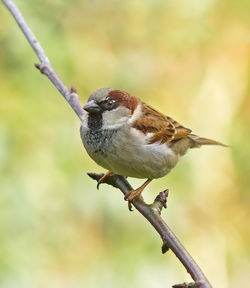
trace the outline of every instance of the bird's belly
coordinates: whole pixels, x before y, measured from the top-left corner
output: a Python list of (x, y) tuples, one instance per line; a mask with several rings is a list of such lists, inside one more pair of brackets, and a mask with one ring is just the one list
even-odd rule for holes
[(141, 178), (151, 178), (149, 179), (159, 178), (165, 176), (176, 164), (178, 160), (178, 156), (174, 155), (174, 153), (168, 148), (164, 147), (160, 147), (160, 149), (153, 149), (156, 147), (151, 147), (148, 145), (132, 151), (129, 147), (125, 147), (119, 151), (118, 149), (115, 154), (111, 154), (108, 158), (109, 163), (111, 163), (112, 169), (116, 174), (125, 175), (130, 177)]
[(138, 141), (138, 139), (127, 135), (127, 131), (118, 131), (114, 130), (98, 131), (93, 132), (81, 130), (81, 134), (85, 148), (92, 159), (98, 164), (104, 168), (112, 171), (116, 174), (130, 177), (141, 178), (149, 178), (151, 179), (163, 177), (175, 166), (178, 161), (179, 157), (165, 144), (156, 143), (152, 144), (148, 144), (144, 141)]
[(163, 144), (159, 143), (149, 144), (143, 140), (139, 141), (137, 137), (126, 137), (126, 131), (123, 136), (122, 132), (120, 136), (115, 138), (112, 143), (112, 153), (108, 153), (107, 160), (111, 167), (113, 172), (117, 174), (131, 177), (140, 178), (151, 178), (149, 179), (159, 178), (165, 176), (175, 166), (179, 159), (179, 157), (165, 143)]

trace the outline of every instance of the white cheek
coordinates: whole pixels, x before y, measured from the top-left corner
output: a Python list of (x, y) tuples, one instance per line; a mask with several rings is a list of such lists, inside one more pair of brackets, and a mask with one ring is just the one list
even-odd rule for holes
[(103, 116), (103, 124), (102, 128), (105, 129), (117, 129), (126, 124), (127, 124), (130, 117), (131, 116), (130, 111), (129, 109), (123, 106), (119, 106), (119, 107), (113, 110), (109, 111), (105, 111), (102, 116)]

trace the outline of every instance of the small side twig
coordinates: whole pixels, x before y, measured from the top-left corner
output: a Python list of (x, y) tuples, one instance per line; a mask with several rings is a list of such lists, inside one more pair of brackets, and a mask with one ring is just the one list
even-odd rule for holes
[(167, 208), (167, 198), (169, 194), (169, 190), (167, 189), (159, 193), (156, 197), (154, 201), (154, 205), (157, 205), (158, 203), (159, 209), (159, 213), (161, 213), (162, 209), (163, 208)]
[[(156, 198), (153, 204), (149, 205), (144, 202), (142, 198), (137, 198), (132, 201), (134, 206), (152, 225), (159, 234), (163, 241), (162, 252), (164, 253), (170, 248), (184, 266), (194, 281), (194, 283), (185, 283), (172, 286), (176, 288), (213, 288), (199, 267), (174, 234), (162, 218), (161, 216), (161, 212), (164, 206), (166, 209), (166, 202), (168, 191), (166, 190), (159, 194)], [(72, 86), (69, 90), (56, 73), (42, 47), (27, 24), (20, 11), (12, 0), (1, 0), (8, 9), (15, 19), (17, 23), (39, 59), (40, 63), (35, 65), (36, 68), (49, 79), (66, 100), (80, 119), (82, 119), (85, 113), (80, 104), (78, 95), (76, 93), (76, 89)], [(105, 183), (106, 183), (120, 189), (125, 196), (132, 188), (125, 178), (116, 174), (105, 179)], [(88, 173), (90, 177), (98, 181), (102, 176), (103, 174)]]

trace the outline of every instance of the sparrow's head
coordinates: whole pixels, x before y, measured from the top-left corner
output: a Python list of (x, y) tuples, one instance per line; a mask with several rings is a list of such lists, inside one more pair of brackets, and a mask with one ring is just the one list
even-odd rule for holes
[(88, 99), (88, 103), (83, 107), (88, 113), (88, 120), (89, 122), (95, 119), (95, 123), (98, 118), (99, 124), (103, 129), (114, 129), (119, 127), (123, 125), (131, 119), (140, 101), (139, 99), (129, 94), (129, 93), (118, 90), (111, 88), (101, 88), (96, 91), (90, 95)]

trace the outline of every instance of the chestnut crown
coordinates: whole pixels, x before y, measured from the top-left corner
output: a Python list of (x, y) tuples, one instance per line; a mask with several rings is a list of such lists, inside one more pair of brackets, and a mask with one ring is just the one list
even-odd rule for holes
[(83, 107), (87, 112), (92, 113), (101, 113), (105, 111), (112, 110), (116, 108), (121, 105), (124, 106), (129, 109), (132, 114), (137, 105), (138, 101), (139, 100), (135, 97), (126, 92), (112, 88), (101, 88), (96, 91), (90, 95), (88, 99), (88, 103)]

